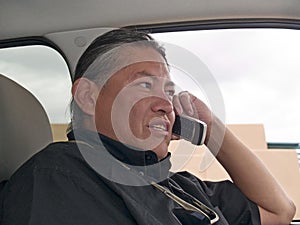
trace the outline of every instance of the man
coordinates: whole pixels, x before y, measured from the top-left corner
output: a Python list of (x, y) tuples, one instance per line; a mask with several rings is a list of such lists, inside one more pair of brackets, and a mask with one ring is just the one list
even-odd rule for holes
[[(34, 156), (19, 169), (6, 184), (2, 196), (2, 216), (0, 221), (1, 225), (24, 224), (94, 224), (156, 224), (261, 224), (289, 224), (295, 212), (295, 207), (264, 166), (247, 147), (242, 144), (208, 108), (203, 102), (187, 92), (175, 95), (174, 83), (170, 80), (169, 70), (164, 50), (146, 34), (133, 31), (120, 29), (111, 31), (97, 38), (82, 55), (77, 66), (72, 89), (73, 98), (72, 109), (72, 128), (68, 135), (70, 141), (63, 143), (53, 143)], [(228, 181), (220, 182), (203, 182), (187, 172), (173, 174), (169, 170), (170, 166), (168, 148), (170, 141), (177, 138), (172, 135), (175, 114), (186, 114), (202, 120), (209, 126), (205, 142), (212, 152), (218, 152), (217, 158), (230, 175), (234, 183)], [(212, 131), (212, 127), (224, 136), (221, 142)]]

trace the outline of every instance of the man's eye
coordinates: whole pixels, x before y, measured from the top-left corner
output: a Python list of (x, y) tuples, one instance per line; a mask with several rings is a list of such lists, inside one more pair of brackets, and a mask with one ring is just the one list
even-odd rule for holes
[(152, 85), (151, 83), (147, 82), (142, 82), (138, 84), (140, 85), (138, 86), (142, 86), (141, 87), (150, 89)]

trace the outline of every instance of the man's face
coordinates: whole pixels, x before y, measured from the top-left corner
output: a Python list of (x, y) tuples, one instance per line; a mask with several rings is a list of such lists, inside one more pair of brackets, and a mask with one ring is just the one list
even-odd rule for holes
[(100, 92), (95, 111), (95, 121), (98, 132), (123, 143), (138, 148), (147, 150), (151, 149), (156, 153), (159, 159), (164, 158), (167, 154), (168, 148), (171, 138), (171, 132), (173, 125), (175, 116), (172, 103), (172, 97), (174, 93), (174, 84), (171, 82), (167, 66), (164, 60), (158, 52), (151, 48), (140, 48), (135, 51), (136, 57), (140, 54), (144, 56), (147, 55), (151, 61), (144, 61), (131, 64), (115, 73), (106, 83)]

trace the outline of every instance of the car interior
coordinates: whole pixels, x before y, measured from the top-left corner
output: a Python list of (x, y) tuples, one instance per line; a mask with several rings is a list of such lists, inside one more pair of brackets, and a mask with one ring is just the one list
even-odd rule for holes
[[(0, 191), (9, 177), (28, 159), (34, 154), (53, 141), (67, 141), (66, 132), (69, 120), (53, 120), (48, 109), (47, 101), (53, 103), (65, 100), (62, 105), (66, 106), (70, 100), (70, 95), (69, 91), (76, 64), (80, 56), (91, 42), (98, 36), (114, 28), (131, 28), (149, 32), (160, 39), (160, 35), (168, 35), (167, 41), (173, 41), (177, 32), (190, 32), (197, 31), (201, 32), (255, 29), (269, 29), (290, 30), (300, 32), (300, 2), (296, 0), (263, 0), (241, 1), (236, 0), (220, 1), (213, 0), (209, 1), (201, 0), (146, 1), (130, 0), (126, 1), (108, 0), (97, 0), (75, 1), (70, 0), (40, 1), (36, 0), (12, 1), (0, 0), (0, 116), (1, 123), (0, 130)], [(288, 135), (296, 137), (293, 141), (277, 140), (268, 141), (269, 127), (263, 122), (249, 121), (239, 122), (228, 122), (228, 127), (247, 145), (253, 150), (266, 165), (294, 202), (297, 208), (295, 217), (291, 224), (300, 224), (300, 133), (284, 132)], [(196, 148), (192, 148), (190, 158), (177, 170), (187, 170), (203, 179), (212, 180), (230, 179), (227, 173), (217, 161), (212, 159), (204, 145)], [(26, 61), (28, 56), (24, 54), (28, 47), (35, 55), (33, 60), (41, 71), (33, 82), (30, 76), (24, 76), (33, 72), (22, 66), (17, 68), (20, 74), (18, 80), (14, 75), (15, 64), (10, 63), (21, 55), (20, 61)], [(40, 49), (33, 49), (37, 46), (49, 50), (59, 59), (64, 71), (59, 75), (64, 77), (65, 81), (59, 84), (51, 83), (48, 79), (58, 80), (57, 76), (48, 69), (57, 65), (56, 61), (42, 60), (44, 55)], [(40, 97), (31, 88), (30, 84), (35, 85), (40, 92), (46, 92), (46, 86), (54, 93), (58, 93), (58, 97), (54, 97), (50, 94)], [(294, 94), (287, 101), (299, 106), (300, 93), (295, 83)], [(296, 55), (282, 55), (281, 59), (288, 62), (300, 57)], [(60, 109), (54, 103), (54, 107), (62, 117), (66, 117), (66, 108)], [(225, 57), (219, 60), (219, 64), (226, 64), (229, 59)], [(215, 43), (221, 40), (212, 33), (209, 39), (214, 39)], [(276, 105), (276, 97), (270, 95), (269, 101)], [(183, 159), (176, 157), (175, 150), (172, 164)], [(209, 161), (203, 169), (199, 163), (204, 160)], [(179, 141), (171, 144), (170, 150), (175, 149)], [(232, 79), (225, 76), (226, 83), (236, 82)], [(267, 88), (268, 82), (261, 81), (262, 88)], [(287, 117), (289, 112), (298, 111), (292, 108), (287, 110)], [(222, 48), (215, 48), (214, 52), (222, 51)], [(13, 54), (7, 54), (15, 49), (19, 49)], [(287, 78), (291, 85), (296, 82)], [(297, 119), (294, 125), (300, 127)], [(272, 36), (275, 40), (280, 37)], [(234, 45), (227, 48), (232, 50)], [(67, 90), (63, 93), (60, 88)], [(182, 42), (189, 42), (181, 38)], [(282, 90), (277, 88), (278, 94)], [(282, 77), (288, 76), (284, 73)], [(248, 49), (253, 48), (248, 45)]]

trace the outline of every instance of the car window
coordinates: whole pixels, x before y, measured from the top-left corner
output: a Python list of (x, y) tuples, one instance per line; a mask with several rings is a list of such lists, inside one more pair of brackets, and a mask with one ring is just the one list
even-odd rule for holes
[(300, 119), (299, 115), (300, 105), (300, 91), (299, 87), (300, 79), (299, 72), (300, 45), (299, 41), (300, 35), (300, 30), (278, 29), (222, 29), (220, 30), (209, 30), (189, 31), (162, 33), (153, 34), (154, 37), (164, 42), (171, 43), (178, 45), (196, 54), (203, 63), (207, 66), (219, 85), (224, 101), (226, 116), (226, 123), (232, 124), (239, 123), (259, 123), (264, 124), (267, 142), (294, 143), (300, 143)]
[(40, 101), (47, 113), (51, 123), (67, 123), (70, 121), (70, 117), (68, 107), (71, 97), (70, 89), (71, 85), (71, 81), (68, 69), (65, 61), (61, 55), (53, 49), (46, 46), (37, 45), (33, 46), (17, 47), (0, 49), (0, 73), (17, 82), (28, 90)]

